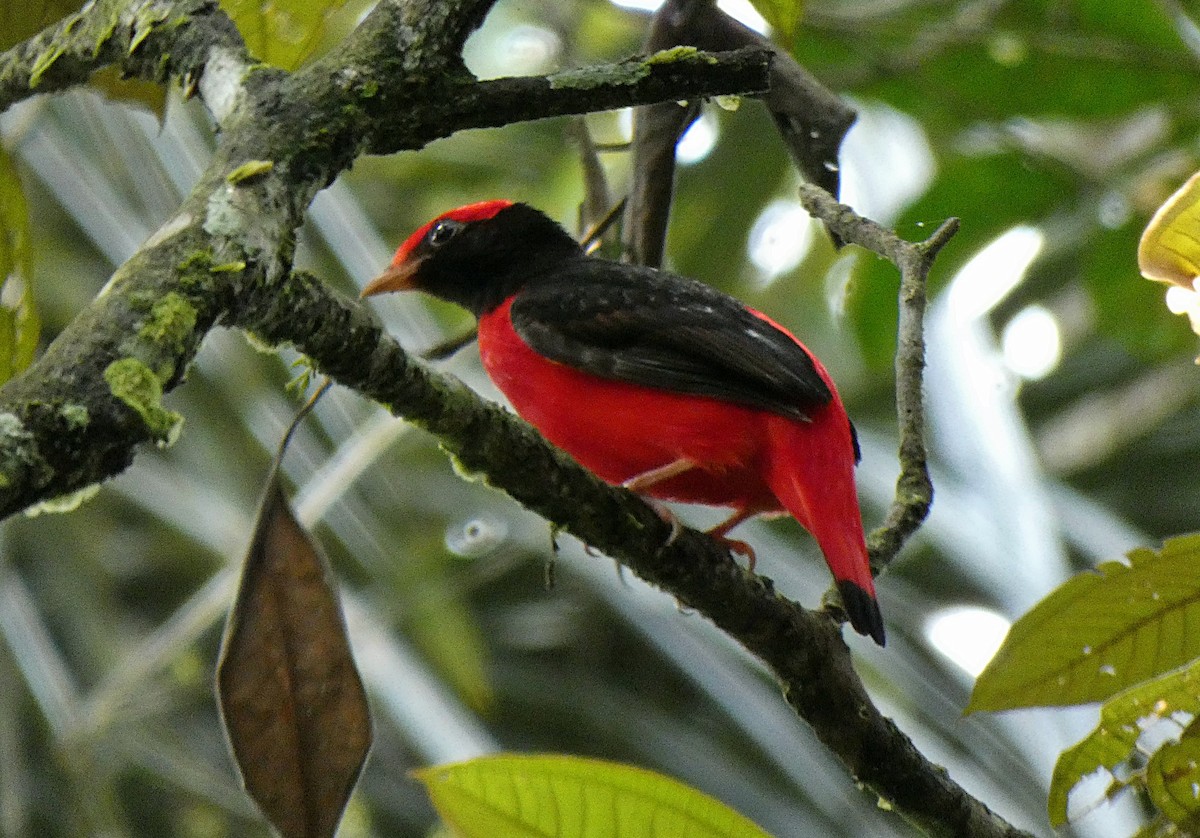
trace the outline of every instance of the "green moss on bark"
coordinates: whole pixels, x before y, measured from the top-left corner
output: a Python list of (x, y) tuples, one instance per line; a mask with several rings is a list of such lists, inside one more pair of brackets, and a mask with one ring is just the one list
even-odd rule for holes
[(150, 436), (161, 446), (170, 445), (177, 439), (182, 427), (183, 416), (162, 406), (163, 386), (158, 375), (142, 362), (134, 358), (124, 358), (113, 362), (105, 369), (104, 378), (114, 396), (136, 412), (142, 419)]

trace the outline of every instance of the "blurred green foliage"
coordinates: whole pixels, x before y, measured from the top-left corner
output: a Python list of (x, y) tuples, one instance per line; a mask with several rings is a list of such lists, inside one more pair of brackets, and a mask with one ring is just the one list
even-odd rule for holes
[(27, 209), (23, 193), (13, 165), (7, 154), (0, 147), (0, 384), (20, 372), (32, 362), (38, 343), (40, 325), (30, 284), (32, 256), (30, 250)]
[(293, 70), (309, 59), (330, 49), (353, 27), (354, 23), (372, 4), (366, 0), (292, 0), (282, 3), (265, 0), (220, 0), (220, 4), (235, 22), (251, 54), (265, 62), (287, 70)]
[[(896, 208), (880, 219), (914, 240), (956, 215), (963, 229), (936, 263), (934, 304), (977, 251), (1017, 224), (1039, 229), (1045, 243), (1026, 276), (983, 319), (996, 346), (1013, 317), (1036, 303), (1058, 318), (1063, 358), (1040, 380), (988, 367), (949, 391), (931, 386), (930, 402), (965, 405), (973, 385), (997, 395), (1022, 457), (989, 464), (987, 440), (967, 468), (954, 455), (981, 415), (949, 412), (931, 430), (937, 491), (933, 520), (879, 586), (890, 638), (885, 653), (855, 646), (867, 682), (892, 716), (987, 801), (1021, 824), (1044, 832), (1051, 763), (1086, 727), (1027, 710), (1018, 724), (980, 714), (961, 720), (968, 682), (925, 638), (926, 619), (945, 604), (978, 603), (1016, 617), (1063, 579), (1038, 568), (1003, 517), (1018, 500), (995, 488), (1013, 471), (1054, 501), (1034, 533), (1076, 569), (1123, 554), (1130, 537), (1155, 541), (1198, 527), (1200, 408), (1195, 335), (1163, 306), (1162, 288), (1137, 277), (1134, 248), (1149, 214), (1198, 164), (1200, 59), (1174, 2), (1096, 0), (808, 0), (795, 54), (821, 80), (871, 113), (906, 114), (934, 167), (910, 195), (894, 196), (921, 166), (894, 126), (871, 130), (842, 165), (855, 204)], [(485, 486), (460, 480), (434, 442), (412, 429), (387, 431), (374, 406), (341, 392), (301, 429), (287, 463), (298, 512), (328, 550), (369, 640), (360, 659), (376, 713), (377, 742), (342, 835), (424, 835), (435, 815), (407, 769), (488, 748), (574, 752), (643, 764), (699, 786), (779, 835), (907, 835), (909, 829), (860, 792), (778, 700), (776, 685), (692, 617), (564, 542), (552, 590), (544, 584), (551, 539), (546, 527)], [(167, 407), (187, 417), (185, 434), (171, 450), (140, 452), (134, 466), (73, 514), (7, 521), (0, 543), (0, 835), (265, 835), (226, 758), (210, 690), (218, 629), (232, 592), (227, 566), (245, 551), (256, 498), (275, 444), (297, 400), (285, 393), (289, 364), (218, 328)], [(873, 524), (890, 489), (895, 271), (881, 259), (833, 249), (820, 232), (794, 268), (768, 276), (751, 259), (751, 232), (769, 204), (794, 200), (795, 172), (763, 107), (747, 99), (735, 113), (713, 108), (719, 136), (710, 154), (679, 169), (667, 264), (748, 300), (800, 334), (831, 370), (868, 446), (861, 473), (865, 516)], [(164, 125), (138, 109), (75, 94), (35, 99), (0, 122), (29, 206), (32, 283), (48, 341), (175, 207), (214, 143), (200, 103), (171, 100)], [(578, 156), (560, 119), (457, 134), (418, 152), (356, 161), (299, 236), (302, 265), (347, 288), (385, 265), (391, 248), (427, 219), (452, 206), (496, 196), (529, 201), (569, 224), (583, 199)], [(649, 17), (599, 0), (501, 0), (466, 49), (480, 75), (537, 73), (623, 57), (639, 50)], [(289, 67), (334, 48), (365, 4), (230, 4), (256, 57)], [(739, 530), (785, 594), (814, 605), (829, 582), (809, 539), (790, 521)], [(407, 299), (379, 307), (406, 345), (419, 351), (470, 325), (460, 311)], [(55, 18), (61, 9), (8, 1), (0, 37), (11, 38)], [(1104, 810), (1063, 834), (1129, 834), (1137, 817)], [(469, 348), (444, 366), (492, 395)], [(479, 521), (492, 546), (458, 555), (446, 545)], [(599, 142), (627, 140), (622, 115), (588, 117)], [(616, 149), (603, 156), (615, 192), (628, 180), (628, 155)], [(931, 374), (942, 373), (965, 346), (934, 346)]]
[(78, 0), (40, 0), (40, 2), (12, 2), (0, 3), (0, 50), (5, 50), (17, 43), (33, 35), (79, 9), (84, 4)]

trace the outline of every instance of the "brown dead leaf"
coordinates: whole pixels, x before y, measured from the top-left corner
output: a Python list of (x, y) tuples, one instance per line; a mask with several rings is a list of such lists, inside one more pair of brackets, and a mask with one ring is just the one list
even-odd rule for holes
[(364, 688), (354, 665), (335, 588), (326, 559), (293, 516), (275, 467), (272, 471), (244, 569), (238, 595), (227, 624), (218, 672), (218, 697), (230, 744), (247, 791), (285, 838), (332, 838), (361, 769), (371, 743), (371, 724)]

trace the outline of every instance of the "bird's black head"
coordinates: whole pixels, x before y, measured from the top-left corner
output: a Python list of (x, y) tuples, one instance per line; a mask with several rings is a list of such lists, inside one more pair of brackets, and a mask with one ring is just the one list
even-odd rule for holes
[(417, 289), (463, 306), (479, 317), (489, 312), (522, 287), (530, 278), (553, 268), (560, 263), (583, 255), (580, 245), (560, 226), (541, 212), (527, 205), (503, 200), (493, 200), (461, 207), (439, 216), (416, 231), (398, 249), (388, 270), (365, 287), (362, 294), (367, 296), (388, 291)]

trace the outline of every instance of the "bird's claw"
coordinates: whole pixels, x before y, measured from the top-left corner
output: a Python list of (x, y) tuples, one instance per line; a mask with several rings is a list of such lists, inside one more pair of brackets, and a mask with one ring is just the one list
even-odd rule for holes
[(684, 528), (680, 519), (668, 510), (670, 516), (667, 521), (671, 528), (670, 532), (663, 546), (668, 548), (675, 543)]
[(670, 531), (666, 539), (660, 547), (660, 551), (673, 545), (683, 531), (684, 527), (681, 521), (670, 508), (652, 498), (642, 495), (641, 499), (655, 512), (662, 521), (670, 526)]
[(755, 570), (756, 564), (756, 554), (754, 550), (747, 542), (735, 539), (731, 539), (721, 535), (713, 536), (733, 554), (743, 556), (747, 562), (747, 568), (752, 574)]

